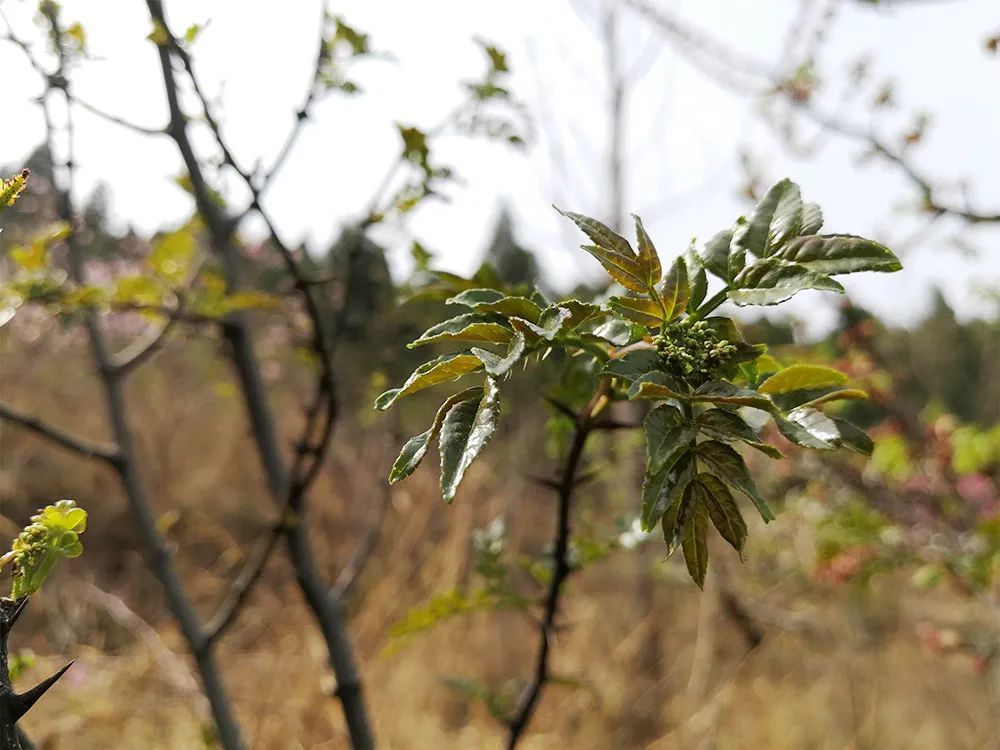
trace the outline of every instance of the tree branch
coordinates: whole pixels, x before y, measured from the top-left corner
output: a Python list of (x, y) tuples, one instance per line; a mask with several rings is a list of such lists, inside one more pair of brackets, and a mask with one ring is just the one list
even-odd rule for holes
[(531, 720), (543, 690), (551, 678), (549, 659), (556, 631), (556, 623), (563, 586), (572, 571), (569, 562), (569, 547), (571, 535), (571, 512), (573, 492), (577, 485), (576, 478), (587, 440), (592, 428), (592, 400), (576, 417), (573, 437), (563, 465), (558, 485), (557, 522), (554, 540), (554, 568), (545, 601), (543, 618), (540, 624), (539, 646), (533, 678), (523, 691), (513, 715), (509, 721), (508, 749), (513, 750), (521, 739)]
[(0, 418), (18, 425), (66, 449), (80, 454), (88, 458), (96, 458), (115, 465), (120, 459), (120, 455), (114, 446), (92, 442), (46, 423), (37, 417), (20, 412), (4, 404), (0, 404)]

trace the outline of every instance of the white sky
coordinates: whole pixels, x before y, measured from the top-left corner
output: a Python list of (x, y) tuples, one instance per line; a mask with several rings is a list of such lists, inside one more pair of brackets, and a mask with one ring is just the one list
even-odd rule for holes
[[(537, 138), (526, 152), (454, 137), (440, 141), (438, 161), (454, 166), (466, 183), (451, 190), (452, 202), (427, 204), (415, 213), (408, 227), (450, 271), (469, 272), (477, 265), (500, 203), (512, 206), (522, 242), (536, 249), (555, 286), (600, 277), (599, 266), (577, 248), (580, 238), (549, 204), (598, 215), (606, 211), (606, 89), (603, 49), (592, 28), (598, 0), (488, 3), (451, 0), (349, 0), (332, 4), (351, 24), (370, 33), (375, 48), (391, 51), (398, 62), (367, 61), (352, 72), (367, 92), (358, 98), (330, 97), (323, 101), (266, 201), (286, 239), (323, 249), (342, 221), (358, 217), (399, 147), (394, 122), (431, 127), (461, 100), (459, 81), (479, 78), (484, 61), (472, 37), (481, 36), (505, 48), (514, 71), (512, 86), (534, 114)], [(898, 274), (843, 277), (852, 296), (893, 323), (911, 322), (925, 312), (931, 286), (937, 283), (962, 315), (995, 315), (996, 303), (983, 290), (1000, 290), (1000, 228), (978, 228), (964, 234), (978, 252), (961, 252), (951, 241), (958, 225), (944, 219), (927, 231), (911, 210), (917, 195), (897, 172), (875, 161), (858, 163), (858, 145), (828, 136), (818, 155), (806, 162), (791, 158), (759, 118), (757, 102), (722, 89), (665, 47), (628, 99), (626, 210), (640, 212), (663, 257), (681, 251), (693, 235), (705, 240), (748, 209), (738, 194), (740, 150), (749, 147), (768, 182), (789, 175), (825, 210), (826, 230), (865, 234), (899, 248), (906, 269)], [(934, 113), (931, 135), (914, 155), (921, 168), (955, 186), (963, 178), (981, 207), (1000, 211), (1000, 57), (986, 54), (984, 38), (1000, 30), (998, 0), (916, 2), (883, 11), (845, 0), (819, 63), (835, 103), (849, 66), (862, 53), (873, 58), (873, 82), (894, 79), (902, 110), (885, 116), (896, 134), (917, 110)], [(172, 27), (212, 20), (194, 47), (203, 82), (221, 101), (225, 130), (241, 164), (271, 160), (305, 92), (315, 52), (319, 2), (302, 0), (282, 3), (167, 0)], [(140, 123), (159, 127), (167, 116), (154, 45), (144, 39), (151, 26), (142, 0), (64, 0), (65, 18), (84, 22), (94, 60), (84, 63), (74, 77), (76, 93), (103, 109)], [(192, 200), (171, 182), (182, 168), (172, 141), (142, 137), (80, 111), (77, 120), (81, 197), (102, 181), (110, 186), (112, 219), (146, 233), (180, 222), (192, 209)], [(777, 59), (798, 0), (657, 0), (664, 7), (765, 63)], [(0, 140), (0, 165), (16, 165), (38, 144), (44, 132), (34, 104), (41, 85), (16, 48), (0, 41), (0, 91), (5, 127)], [(648, 52), (649, 25), (624, 9), (620, 48), (627, 63)], [(796, 298), (793, 313), (814, 318), (813, 332), (830, 323), (836, 298), (808, 292)], [(0, 0), (20, 36), (38, 38), (28, 0)], [(408, 241), (398, 232), (385, 230), (396, 269), (406, 269)], [(554, 167), (552, 140), (568, 166), (562, 172)], [(845, 113), (865, 123), (861, 109)]]

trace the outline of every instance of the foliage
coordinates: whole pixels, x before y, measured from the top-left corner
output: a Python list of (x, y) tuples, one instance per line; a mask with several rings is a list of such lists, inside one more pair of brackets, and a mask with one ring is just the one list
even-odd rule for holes
[(13, 570), (13, 577), (11, 597), (16, 600), (35, 593), (49, 576), (58, 560), (64, 557), (76, 558), (84, 551), (78, 536), (86, 530), (87, 513), (72, 500), (64, 499), (47, 506), (31, 517), (31, 522), (13, 542), (11, 551), (0, 558), (0, 568), (10, 562)]
[[(584, 246), (622, 289), (601, 306), (572, 299), (550, 304), (538, 290), (527, 296), (511, 295), (498, 284), (476, 289), (473, 282), (446, 301), (469, 310), (429, 329), (410, 346), (442, 344), (469, 346), (421, 365), (402, 385), (379, 396), (375, 407), (383, 411), (404, 396), (476, 373), (485, 373), (485, 386), (470, 388), (446, 400), (428, 431), (408, 440), (389, 477), (393, 483), (415, 471), (434, 439), (441, 453), (441, 492), (450, 503), (467, 468), (485, 447), (499, 423), (499, 389), (518, 363), (536, 362), (555, 349), (563, 352), (594, 395), (587, 404), (590, 420), (617, 400), (653, 401), (644, 423), (647, 461), (641, 496), (641, 528), (647, 532), (661, 524), (669, 553), (682, 547), (691, 577), (702, 586), (707, 568), (707, 530), (710, 522), (741, 555), (746, 537), (746, 523), (731, 490), (749, 497), (765, 521), (775, 518), (734, 444), (744, 443), (776, 459), (782, 454), (761, 437), (762, 420), (772, 419), (785, 437), (796, 445), (825, 451), (843, 447), (870, 454), (873, 443), (857, 426), (823, 413), (819, 406), (843, 398), (858, 398), (858, 390), (845, 388), (846, 376), (825, 366), (796, 364), (778, 370), (764, 347), (746, 343), (732, 319), (709, 315), (727, 299), (739, 305), (774, 305), (805, 289), (843, 290), (830, 276), (866, 270), (895, 271), (901, 266), (891, 251), (875, 242), (847, 235), (818, 235), (823, 219), (817, 206), (802, 202), (798, 186), (784, 179), (766, 193), (750, 216), (712, 238), (700, 253), (692, 250), (674, 259), (665, 273), (658, 254), (639, 217), (635, 217), (636, 250), (623, 236), (593, 218), (560, 210), (594, 243)], [(706, 302), (710, 274), (720, 279), (723, 287)]]

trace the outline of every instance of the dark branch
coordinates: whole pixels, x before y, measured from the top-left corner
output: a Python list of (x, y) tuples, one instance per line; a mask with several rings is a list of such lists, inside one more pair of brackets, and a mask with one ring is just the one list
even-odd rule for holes
[(95, 443), (48, 424), (37, 417), (20, 412), (4, 404), (0, 404), (0, 418), (9, 421), (37, 434), (60, 446), (89, 458), (96, 458), (114, 464), (118, 462), (120, 458), (118, 451), (114, 446)]

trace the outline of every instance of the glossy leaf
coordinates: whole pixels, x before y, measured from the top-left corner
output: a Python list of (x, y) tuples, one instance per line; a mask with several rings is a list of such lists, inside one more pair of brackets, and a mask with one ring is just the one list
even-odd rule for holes
[(708, 510), (705, 504), (697, 500), (699, 493), (695, 490), (694, 495), (695, 499), (692, 504), (690, 519), (684, 529), (682, 545), (686, 566), (691, 577), (700, 588), (704, 588), (704, 584), (707, 572), (708, 560), (707, 534), (708, 528)]
[(733, 238), (733, 230), (725, 230), (713, 236), (706, 244), (701, 255), (701, 259), (705, 268), (714, 275), (724, 280), (728, 280), (728, 268), (730, 249)]
[(687, 307), (687, 312), (692, 313), (701, 305), (707, 294), (708, 283), (706, 270), (700, 258), (695, 250), (694, 240), (685, 255), (685, 260), (690, 288), (690, 295)]
[(421, 463), (431, 443), (438, 437), (444, 419), (449, 410), (462, 401), (474, 400), (478, 402), (482, 397), (484, 388), (477, 386), (465, 390), (448, 398), (442, 405), (437, 412), (431, 427), (425, 432), (410, 438), (404, 445), (390, 472), (388, 479), (389, 483), (393, 484), (406, 478), (412, 474)]
[(822, 227), (824, 219), (822, 211), (818, 204), (814, 203), (803, 203), (802, 226), (800, 230), (800, 235), (812, 235), (818, 233)]
[(651, 349), (637, 349), (627, 353), (621, 357), (610, 359), (604, 366), (601, 373), (605, 375), (611, 375), (633, 383), (647, 373), (657, 370), (661, 364), (659, 355)]
[(636, 256), (627, 240), (612, 229), (595, 219), (573, 212), (563, 211), (556, 207), (557, 212), (573, 221), (590, 239), (595, 245), (609, 252), (628, 259), (637, 260)]
[(529, 338), (541, 338), (551, 342), (562, 331), (566, 323), (572, 316), (572, 312), (568, 308), (557, 306), (551, 306), (542, 312), (537, 324), (520, 318), (511, 318), (510, 323), (515, 329), (523, 333)]
[(777, 449), (763, 442), (757, 432), (752, 428), (737, 414), (721, 409), (710, 409), (696, 416), (695, 425), (701, 435), (726, 442), (740, 441), (773, 458), (781, 458), (783, 454)]
[(897, 257), (886, 247), (878, 243), (859, 237), (848, 235), (815, 235), (793, 239), (773, 257), (796, 263), (814, 272), (830, 275), (845, 274), (863, 271), (894, 272), (900, 270), (902, 266)]
[(374, 405), (376, 409), (383, 411), (389, 408), (400, 398), (438, 384), (454, 381), (465, 375), (483, 368), (483, 362), (473, 354), (458, 353), (444, 355), (422, 365), (414, 371), (401, 387), (388, 390), (379, 396)]
[(690, 288), (687, 273), (687, 263), (682, 257), (677, 257), (671, 266), (662, 284), (658, 290), (663, 304), (665, 317), (668, 322), (678, 317), (686, 311), (690, 295)]
[(598, 260), (612, 279), (631, 291), (641, 293), (646, 292), (648, 288), (645, 281), (643, 272), (635, 259), (626, 257), (597, 246), (583, 244), (582, 248)]
[(706, 402), (720, 404), (733, 404), (743, 406), (749, 406), (766, 411), (774, 411), (774, 404), (768, 397), (754, 390), (737, 386), (726, 381), (713, 381), (698, 387), (692, 397), (692, 401), (699, 402)]
[(505, 355), (501, 357), (493, 352), (474, 347), (470, 351), (481, 360), (487, 373), (497, 378), (505, 376), (510, 370), (521, 358), (526, 350), (527, 344), (525, 335), (517, 330), (510, 341), (509, 347)]
[(632, 384), (628, 392), (629, 400), (655, 400), (684, 398), (686, 390), (682, 384), (666, 373), (659, 371), (653, 371), (644, 374)]
[(659, 282), (662, 275), (662, 269), (660, 259), (654, 246), (643, 226), (639, 216), (633, 215), (637, 240), (637, 254), (640, 270), (644, 275), (648, 287), (655, 287)]
[(515, 316), (537, 324), (543, 311), (536, 303), (527, 298), (519, 296), (508, 296), (498, 291), (487, 289), (468, 290), (447, 300), (445, 304), (458, 304), (467, 306), (479, 313), (493, 313), (508, 316)]
[(774, 513), (759, 492), (741, 456), (731, 447), (721, 442), (715, 441), (706, 441), (698, 445), (698, 457), (704, 460), (713, 470), (718, 477), (747, 495), (754, 503), (766, 523), (775, 519)]
[(677, 449), (688, 448), (694, 435), (693, 428), (684, 420), (680, 411), (675, 407), (665, 404), (661, 404), (649, 412), (644, 421), (644, 429), (647, 461), (646, 466), (646, 474), (658, 474), (666, 467), (672, 466), (671, 459), (676, 460)]
[(480, 343), (507, 344), (511, 339), (514, 333), (501, 322), (502, 318), (498, 316), (470, 313), (457, 316), (431, 327), (416, 340), (408, 344), (408, 349), (438, 343), (467, 342)]
[(746, 523), (735, 499), (726, 485), (712, 474), (702, 473), (697, 475), (695, 481), (699, 487), (701, 499), (713, 524), (721, 536), (742, 555), (748, 532)]
[(787, 179), (783, 179), (770, 188), (756, 205), (746, 225), (734, 236), (734, 244), (761, 258), (767, 257), (771, 251), (799, 233), (802, 225), (802, 203), (799, 187)]
[(777, 257), (772, 257), (757, 261), (740, 272), (733, 280), (733, 289), (728, 292), (728, 298), (739, 306), (756, 305), (775, 305), (788, 299), (798, 292), (807, 289), (816, 289), (843, 293), (843, 287), (836, 281), (803, 266)]
[(608, 307), (620, 316), (644, 326), (652, 328), (661, 326), (663, 322), (663, 308), (658, 304), (647, 297), (642, 298), (634, 297), (611, 297), (608, 301)]
[(687, 491), (694, 474), (695, 465), (690, 452), (681, 455), (673, 466), (664, 469), (656, 475), (646, 475), (642, 490), (642, 508), (641, 523), (644, 530), (651, 531), (659, 521), (663, 525), (666, 533), (666, 516), (671, 515), (671, 531), (676, 532), (674, 541), (667, 540), (668, 556), (673, 552), (680, 540), (683, 526), (687, 518), (686, 510), (683, 506), (687, 500)]
[(445, 415), (440, 432), (441, 475), (440, 482), (442, 498), (450, 504), (468, 467), (484, 448), (492, 436), (499, 419), (499, 393), (496, 383), (492, 378), (488, 378), (482, 399), (463, 401), (451, 408)]
[(757, 390), (761, 393), (768, 395), (788, 393), (792, 391), (826, 388), (842, 385), (847, 382), (847, 376), (835, 369), (819, 365), (805, 364), (795, 364), (774, 374), (758, 386)]

